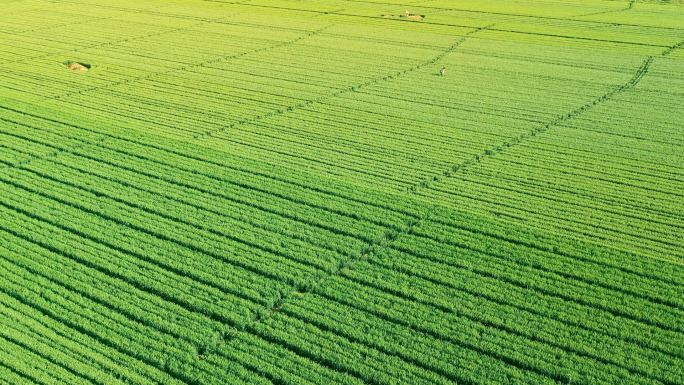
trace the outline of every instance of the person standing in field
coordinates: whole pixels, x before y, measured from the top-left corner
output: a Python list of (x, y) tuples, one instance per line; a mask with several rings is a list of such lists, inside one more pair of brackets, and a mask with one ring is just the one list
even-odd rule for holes
[(444, 76), (445, 75), (445, 71), (446, 67), (442, 67), (439, 72), (440, 76)]

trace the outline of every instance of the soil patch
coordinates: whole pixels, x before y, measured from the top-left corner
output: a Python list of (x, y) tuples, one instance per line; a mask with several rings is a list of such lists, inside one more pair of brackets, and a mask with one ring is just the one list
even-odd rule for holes
[(424, 15), (416, 14), (412, 14), (408, 11), (407, 11), (400, 17), (403, 17), (409, 19), (422, 19), (426, 16)]
[(72, 61), (64, 63), (69, 70), (83, 72), (89, 71), (91, 69), (91, 65), (89, 64), (82, 63), (76, 62), (70, 62)]

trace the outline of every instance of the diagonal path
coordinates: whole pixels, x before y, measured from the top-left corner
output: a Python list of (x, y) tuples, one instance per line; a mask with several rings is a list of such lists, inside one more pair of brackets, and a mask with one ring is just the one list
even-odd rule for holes
[(194, 139), (200, 139), (221, 132), (248, 124), (254, 123), (271, 117), (283, 115), (287, 113), (313, 105), (318, 104), (330, 99), (368, 87), (381, 82), (387, 81), (404, 76), (433, 64), (442, 59), (455, 50), (466, 41), (468, 37), (480, 31), (488, 29), (488, 27), (481, 27), (467, 33), (438, 55), (426, 61), (407, 69), (351, 86), (313, 100), (308, 100), (285, 109), (280, 109), (247, 119), (242, 120), (233, 124), (212, 131), (208, 131), (200, 135), (195, 135)]
[[(290, 292), (284, 294), (280, 299), (271, 309), (267, 309), (255, 318), (253, 323), (263, 322), (279, 311), (282, 305), (295, 294), (305, 292), (310, 292), (332, 276), (338, 275), (342, 270), (353, 268), (354, 263), (366, 259), (375, 252), (390, 245), (402, 235), (409, 234), (419, 225), (422, 220), (430, 215), (426, 214), (425, 216), (408, 220), (403, 230), (388, 229), (382, 238), (374, 242), (369, 243), (359, 255), (350, 257), (342, 261), (334, 272), (319, 277), (307, 287), (302, 288), (292, 287)], [(483, 27), (474, 30), (459, 39), (438, 55), (409, 69), (365, 82), (320, 98), (314, 101), (309, 101), (288, 110), (289, 111), (316, 103), (378, 83), (396, 78), (434, 64), (455, 50), (466, 41), (469, 36), (487, 28)], [(236, 125), (249, 123), (269, 117), (285, 113), (285, 111), (277, 111), (246, 121), (238, 123)], [(217, 347), (214, 343), (200, 348), (204, 356), (214, 353)], [(231, 330), (226, 330), (221, 337), (225, 341), (230, 339)], [(211, 136), (210, 132), (205, 136)]]
[[(223, 62), (228, 60), (240, 58), (249, 55), (271, 50), (298, 43), (303, 40), (314, 36), (322, 32), (332, 26), (327, 26), (308, 33), (291, 40), (282, 42), (268, 46), (236, 54), (227, 55), (192, 64), (187, 65), (177, 68), (173, 68), (162, 71), (152, 73), (142, 76), (128, 78), (112, 83), (101, 86), (92, 87), (86, 89), (46, 98), (43, 99), (67, 99), (71, 96), (109, 88), (124, 84), (152, 79), (157, 76), (186, 71), (193, 68), (204, 67), (202, 66)], [(177, 32), (177, 30), (164, 32), (164, 33)], [(156, 35), (141, 37), (143, 38), (150, 37)], [(196, 25), (207, 24), (208, 23), (200, 23)]]
[[(504, 152), (508, 149), (522, 143), (527, 139), (543, 133), (570, 120), (575, 118), (596, 107), (612, 99), (637, 85), (648, 71), (654, 59), (654, 56), (648, 56), (637, 70), (629, 81), (622, 85), (602, 95), (588, 103), (564, 115), (558, 117), (552, 121), (542, 126), (540, 126), (511, 140), (486, 150), (482, 153), (464, 162), (454, 165), (442, 174), (446, 178), (452, 177), (461, 170), (478, 164), (486, 160), (491, 157)], [(409, 187), (405, 191), (414, 192), (420, 188), (429, 188), (433, 182), (439, 182), (441, 179), (439, 175), (426, 179), (420, 183)]]

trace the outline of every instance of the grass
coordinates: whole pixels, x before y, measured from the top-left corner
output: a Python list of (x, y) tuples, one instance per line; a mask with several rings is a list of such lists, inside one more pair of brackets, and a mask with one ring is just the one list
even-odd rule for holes
[[(347, 0), (157, 1), (20, 1), (0, 1), (0, 304), (0, 384), (532, 384), (684, 384), (684, 212), (682, 160), (684, 11), (679, 6), (610, 1), (416, 1), (407, 9), (425, 19), (403, 19), (406, 4)], [(87, 63), (88, 72), (69, 71), (70, 63)]]

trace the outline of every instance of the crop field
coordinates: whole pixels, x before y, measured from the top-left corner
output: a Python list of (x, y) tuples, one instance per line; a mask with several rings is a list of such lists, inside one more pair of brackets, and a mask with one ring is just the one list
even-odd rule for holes
[(539, 0), (87, 0), (0, 0), (0, 385), (419, 384), (684, 384), (684, 8), (675, 1)]

